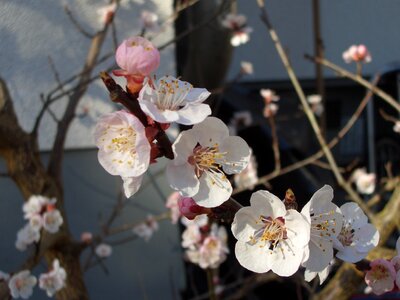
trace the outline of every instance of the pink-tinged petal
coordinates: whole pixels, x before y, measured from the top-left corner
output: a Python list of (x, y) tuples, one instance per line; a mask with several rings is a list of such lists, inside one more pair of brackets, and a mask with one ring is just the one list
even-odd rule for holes
[(398, 271), (396, 275), (396, 284), (398, 289), (400, 289), (400, 271)]
[(400, 236), (397, 240), (396, 245), (396, 250), (398, 255), (400, 255)]
[(280, 217), (286, 216), (286, 210), (285, 206), (281, 200), (273, 194), (264, 190), (260, 190), (252, 194), (250, 201), (251, 206), (254, 210), (254, 211), (258, 212), (260, 216), (271, 217), (274, 219)]
[(177, 112), (178, 117), (176, 121), (177, 123), (185, 125), (190, 125), (197, 124), (203, 121), (204, 121), (207, 116), (211, 115), (211, 109), (209, 105), (208, 104), (204, 104), (200, 103), (202, 104), (189, 105), (189, 103), (179, 110)]
[(255, 214), (255, 210), (251, 207), (242, 207), (235, 215), (234, 220), (231, 226), (232, 232), (235, 238), (244, 242), (248, 242), (253, 235), (255, 231), (262, 227), (261, 222), (259, 222), (259, 215)]
[(204, 121), (198, 124), (194, 125), (192, 129), (193, 131), (193, 135), (197, 137), (198, 141), (202, 147), (214, 146), (216, 143), (220, 144), (223, 140), (229, 136), (229, 131), (226, 125), (220, 119), (213, 117), (207, 117)]
[(124, 191), (126, 198), (129, 198), (135, 194), (139, 189), (141, 185), (143, 179), (143, 175), (136, 177), (122, 177), (123, 181), (123, 185)]
[(200, 184), (198, 193), (192, 197), (198, 205), (209, 208), (218, 206), (228, 200), (232, 193), (232, 187), (229, 181), (226, 176), (220, 173), (213, 173), (206, 171), (201, 176), (199, 179)]
[(394, 267), (396, 271), (396, 272), (400, 271), (400, 255), (396, 255), (398, 256), (393, 257), (391, 261), (391, 262)]
[(187, 163), (186, 164), (176, 165), (170, 163), (166, 169), (166, 175), (170, 185), (174, 189), (180, 191), (181, 194), (186, 197), (191, 197), (198, 193), (199, 189), (200, 182), (195, 175), (193, 166)]
[(245, 140), (240, 137), (236, 136), (230, 136), (224, 139), (219, 148), (220, 152), (226, 152), (225, 160), (230, 163), (224, 163), (223, 168), (224, 172), (228, 174), (234, 174), (239, 173), (245, 169), (249, 162), (251, 154), (250, 148), (249, 147)]
[(366, 272), (365, 281), (372, 289), (372, 292), (377, 295), (381, 295), (392, 290), (394, 287), (394, 282), (396, 278), (396, 271), (391, 263), (384, 259), (376, 259), (370, 263), (371, 269)]
[(247, 269), (254, 272), (259, 273), (263, 273), (267, 272), (271, 269), (270, 265), (272, 264), (272, 257), (269, 250), (265, 247), (259, 247), (258, 245), (254, 246), (247, 243), (239, 240), (236, 244), (235, 249), (235, 254), (237, 259), (242, 266)]

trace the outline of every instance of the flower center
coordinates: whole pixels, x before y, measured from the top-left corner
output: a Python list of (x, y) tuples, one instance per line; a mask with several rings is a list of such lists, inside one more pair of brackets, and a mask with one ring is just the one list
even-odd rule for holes
[[(313, 212), (310, 213), (311, 221), (311, 236), (314, 243), (317, 241), (312, 237), (321, 238), (332, 242), (332, 236), (335, 236), (336, 219), (332, 217), (336, 211), (332, 210), (324, 213), (316, 214)], [(325, 251), (321, 242), (317, 245), (324, 251)]]
[(192, 86), (186, 82), (183, 83), (183, 87), (179, 85), (179, 80), (175, 79), (170, 81), (162, 80), (159, 81), (159, 85), (155, 86), (157, 94), (157, 98), (156, 105), (160, 110), (176, 110), (180, 108), (180, 107), (184, 105), (185, 99), (188, 94), (192, 88)]
[(194, 148), (193, 153), (188, 159), (188, 161), (190, 164), (195, 166), (195, 173), (198, 178), (202, 175), (203, 172), (208, 171), (212, 173), (222, 173), (221, 169), (221, 163), (223, 163), (225, 158), (226, 152), (220, 152), (218, 142), (214, 146), (210, 147), (203, 147), (199, 145)]
[(280, 217), (273, 219), (270, 217), (260, 216), (259, 221), (257, 221), (257, 225), (260, 221), (263, 225), (262, 227), (254, 232), (254, 236), (250, 236), (250, 243), (253, 245), (259, 242), (264, 243), (259, 246), (264, 247), (268, 244), (269, 249), (272, 250), (277, 246), (280, 241), (287, 239), (287, 230), (285, 226), (285, 219), (282, 217)]
[[(104, 131), (102, 141), (108, 140), (108, 145), (107, 143), (105, 148), (111, 152), (117, 152), (121, 154), (129, 154), (131, 159), (126, 162), (130, 165), (132, 165), (136, 154), (136, 132), (133, 128), (129, 126), (121, 127), (112, 127), (110, 126)], [(113, 162), (121, 164), (124, 162), (120, 159), (113, 159)]]
[(338, 240), (341, 242), (343, 246), (349, 246), (352, 244), (355, 230), (348, 224), (343, 224), (342, 230), (338, 236)]
[(376, 265), (371, 268), (370, 274), (372, 278), (372, 279), (376, 281), (384, 279), (388, 277), (390, 277), (390, 273), (388, 271), (384, 266), (380, 265)]

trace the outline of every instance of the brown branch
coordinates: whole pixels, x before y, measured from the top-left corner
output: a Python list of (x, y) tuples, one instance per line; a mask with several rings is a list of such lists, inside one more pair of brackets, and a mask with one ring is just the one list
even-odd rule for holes
[(76, 108), (80, 100), (85, 93), (88, 87), (87, 81), (88, 81), (95, 66), (104, 40), (109, 26), (107, 24), (104, 29), (96, 34), (92, 40), (86, 59), (80, 79), (77, 87), (69, 97), (69, 102), (64, 114), (57, 127), (57, 133), (53, 145), (50, 157), (48, 171), (50, 175), (60, 179), (64, 145), (69, 126), (75, 115)]
[(280, 174), (279, 173), (281, 169), (281, 163), (280, 156), (279, 143), (275, 121), (273, 115), (271, 115), (268, 119), (269, 124), (271, 129), (272, 143), (272, 147), (274, 155), (274, 159), (275, 167), (272, 173), (276, 174)]
[(360, 197), (353, 189), (349, 183), (345, 181), (339, 170), (336, 162), (321, 132), (314, 114), (307, 100), (303, 90), (296, 76), (286, 53), (283, 48), (278, 36), (269, 19), (265, 5), (263, 0), (256, 0), (261, 11), (261, 18), (267, 28), (271, 38), (293, 85), (313, 130), (322, 150), (331, 167), (333, 173), (338, 183), (347, 193), (351, 197), (352, 201), (356, 202), (360, 207), (369, 217), (373, 222), (373, 215)]
[(71, 11), (67, 5), (65, 5), (64, 8), (64, 10), (67, 15), (72, 23), (81, 34), (90, 39), (93, 39), (95, 35), (92, 34), (86, 31), (77, 20), (76, 20)]
[(320, 58), (311, 56), (306, 54), (305, 57), (310, 60), (323, 65), (336, 72), (340, 75), (352, 80), (358, 83), (371, 91), (394, 108), (400, 113), (400, 103), (398, 102), (391, 96), (376, 86), (371, 85), (368, 81), (364, 79), (360, 76), (352, 73), (340, 67), (325, 59)]

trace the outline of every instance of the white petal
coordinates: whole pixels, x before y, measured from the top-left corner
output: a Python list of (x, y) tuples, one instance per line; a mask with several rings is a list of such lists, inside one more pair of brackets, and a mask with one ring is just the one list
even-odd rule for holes
[(278, 243), (277, 247), (273, 251), (271, 259), (272, 261), (271, 270), (275, 273), (280, 276), (290, 276), (294, 274), (299, 268), (303, 257), (304, 248), (296, 248), (291, 241), (286, 240)]
[(267, 248), (263, 247), (259, 247), (259, 245), (250, 245), (246, 243), (239, 240), (235, 246), (235, 254), (237, 259), (242, 266), (247, 269), (254, 272), (259, 273), (264, 273), (270, 271), (271, 257), (270, 252)]
[(317, 245), (312, 242), (310, 244), (309, 242), (310, 254), (309, 258), (305, 265), (306, 268), (311, 271), (316, 272), (320, 272), (324, 270), (330, 263), (333, 257), (333, 250), (332, 243), (328, 243), (330, 242), (323, 240), (322, 239), (321, 244)]
[(325, 269), (318, 273), (319, 278), (320, 282), (320, 285), (326, 280), (329, 274), (330, 270), (330, 265), (328, 265)]
[(357, 204), (353, 202), (349, 202), (344, 204), (340, 207), (343, 217), (343, 219), (351, 223), (353, 228), (359, 228), (368, 223), (368, 218)]
[(197, 204), (204, 207), (216, 207), (228, 200), (232, 193), (232, 188), (231, 184), (224, 174), (219, 173), (215, 173), (211, 174), (210, 172), (206, 171), (199, 177), (200, 185), (198, 193), (195, 195), (193, 197)]
[(200, 182), (195, 175), (193, 166), (187, 163), (179, 165), (174, 165), (171, 161), (171, 163), (167, 165), (166, 171), (166, 175), (170, 185), (174, 189), (180, 191), (181, 194), (186, 197), (191, 197), (198, 193), (199, 189)]
[(251, 207), (262, 216), (275, 218), (285, 216), (286, 214), (286, 210), (285, 206), (281, 200), (270, 192), (264, 190), (260, 190), (252, 194), (250, 201)]
[(187, 101), (193, 103), (197, 103), (205, 101), (210, 95), (211, 94), (207, 89), (203, 88), (192, 88), (188, 94), (185, 98)]
[(287, 229), (287, 235), (296, 248), (303, 248), (309, 244), (310, 238), (310, 225), (303, 216), (298, 212), (292, 209), (289, 209), (285, 217), (285, 225)]
[(139, 189), (141, 185), (143, 177), (143, 175), (136, 177), (122, 177), (123, 181), (123, 185), (124, 191), (126, 198), (129, 198), (135, 194)]
[(191, 125), (196, 124), (201, 122), (208, 116), (212, 113), (211, 110), (210, 106), (208, 104), (204, 104), (200, 103), (202, 104), (188, 104), (184, 106), (184, 107), (177, 111), (178, 117), (175, 121), (180, 124), (187, 125)]
[(350, 247), (344, 247), (344, 249), (339, 251), (335, 256), (344, 261), (352, 263), (355, 263), (361, 260), (367, 256), (368, 254), (368, 252), (358, 252), (354, 247), (348, 246)]
[(158, 122), (161, 123), (169, 123), (177, 121), (179, 117), (178, 113), (179, 112), (166, 109), (167, 110), (160, 110), (156, 105), (149, 101), (141, 100), (143, 101), (139, 101), (139, 104), (142, 110), (153, 119)]
[(309, 282), (313, 280), (317, 275), (317, 272), (313, 272), (307, 269), (306, 268), (304, 275), (305, 281)]
[(225, 160), (229, 163), (223, 164), (223, 170), (228, 174), (233, 174), (240, 173), (248, 165), (250, 158), (251, 152), (249, 147), (247, 143), (241, 137), (235, 136), (230, 136), (223, 140), (219, 148), (220, 152), (226, 152)]
[(379, 233), (377, 229), (371, 224), (367, 223), (369, 224), (366, 224), (358, 230), (355, 231), (354, 236), (353, 242), (356, 244), (355, 246), (358, 252), (367, 252), (371, 250), (372, 248), (376, 247), (379, 241)]
[(243, 207), (236, 213), (231, 228), (233, 234), (236, 239), (241, 240), (245, 242), (250, 240), (250, 237), (254, 235), (254, 232), (262, 226), (262, 224), (259, 220), (258, 215), (254, 215), (255, 211), (252, 207)]
[(180, 133), (173, 145), (172, 147), (174, 154), (175, 159), (171, 162), (176, 165), (180, 164), (185, 163), (188, 161), (189, 156), (193, 154), (193, 150), (197, 144), (197, 140), (195, 135), (194, 135), (192, 130), (187, 130), (181, 133)]
[(229, 131), (227, 127), (220, 119), (213, 117), (207, 117), (204, 121), (198, 124), (194, 125), (192, 129), (193, 131), (192, 135), (196, 136), (198, 141), (202, 147), (213, 146), (217, 143), (220, 144), (225, 138), (229, 136)]

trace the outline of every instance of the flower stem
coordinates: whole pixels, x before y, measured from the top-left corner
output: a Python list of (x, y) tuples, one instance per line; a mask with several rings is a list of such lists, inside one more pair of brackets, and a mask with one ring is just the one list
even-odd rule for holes
[(210, 268), (209, 267), (206, 271), (207, 275), (208, 288), (209, 292), (209, 299), (212, 300), (216, 300), (218, 299), (216, 294), (215, 291), (215, 287), (213, 279), (213, 270)]

